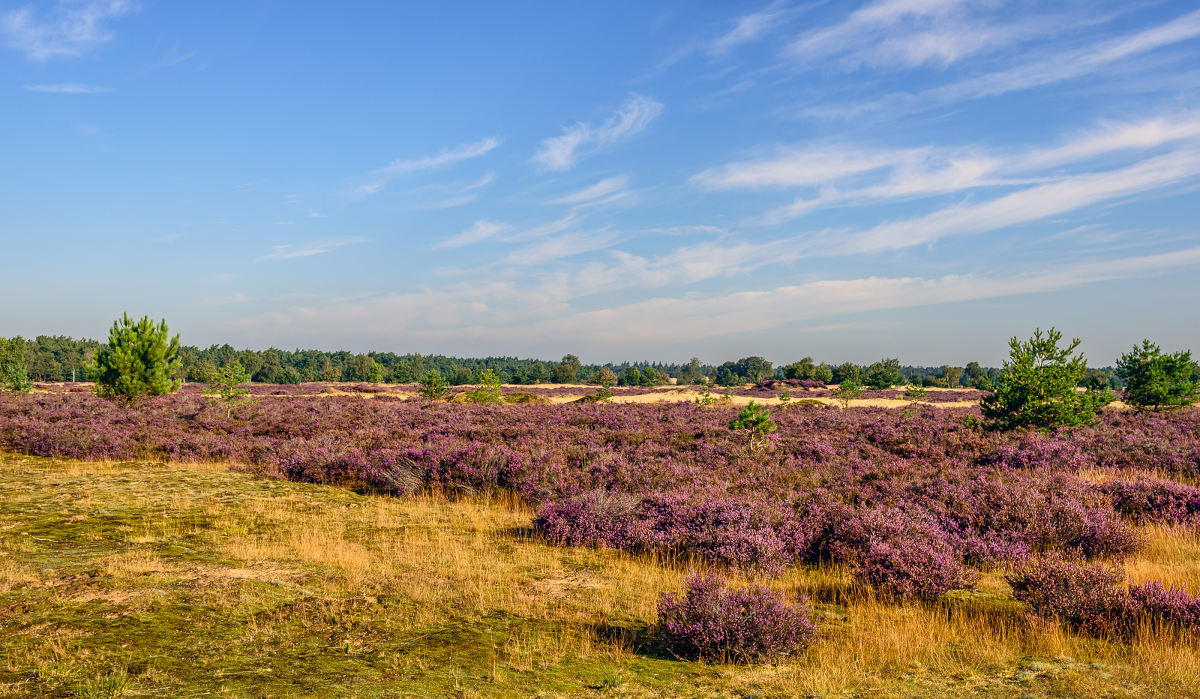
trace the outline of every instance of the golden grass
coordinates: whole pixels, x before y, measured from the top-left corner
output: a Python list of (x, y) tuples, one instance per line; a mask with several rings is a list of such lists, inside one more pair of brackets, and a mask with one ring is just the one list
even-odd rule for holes
[[(375, 695), (382, 687), (431, 696), (592, 696), (599, 681), (612, 696), (807, 696), (1025, 696), (1200, 696), (1200, 645), (1174, 630), (1147, 628), (1127, 644), (1085, 637), (1022, 614), (999, 573), (987, 573), (975, 591), (956, 593), (937, 605), (902, 605), (877, 597), (839, 567), (797, 568), (766, 584), (813, 599), (820, 639), (804, 656), (778, 665), (741, 667), (684, 662), (656, 654), (647, 634), (661, 592), (678, 590), (694, 565), (614, 552), (550, 547), (530, 534), (530, 507), (509, 496), (391, 498), (359, 495), (344, 490), (264, 480), (203, 465), (92, 464), (0, 457), (0, 479), (7, 495), (0, 504), (0, 625), (13, 630), (1, 639), (0, 691), (50, 694), (126, 666), (137, 687), (160, 694), (231, 690), (234, 695)], [(1146, 550), (1126, 566), (1131, 576), (1200, 589), (1200, 540), (1194, 530), (1148, 526)], [(144, 633), (124, 638), (93, 624), (126, 618), (164, 619), (160, 642)]]

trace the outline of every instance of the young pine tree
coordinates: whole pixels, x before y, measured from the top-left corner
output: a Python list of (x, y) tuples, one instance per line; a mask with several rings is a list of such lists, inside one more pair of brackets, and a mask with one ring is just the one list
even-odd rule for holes
[(1109, 390), (1081, 392), (1075, 390), (1088, 371), (1084, 356), (1074, 354), (1081, 341), (1076, 338), (1066, 347), (1058, 347), (1063, 335), (1052, 327), (1044, 333), (1039, 327), (1028, 341), (1022, 342), (1015, 337), (1010, 340), (1010, 358), (1004, 363), (1002, 375), (992, 392), (981, 399), (981, 410), (992, 428), (1007, 429), (1030, 428), (1048, 430), (1061, 426), (1077, 426), (1091, 423), (1099, 411), (1115, 398)]
[(1165, 409), (1183, 407), (1195, 402), (1200, 392), (1200, 381), (1197, 377), (1197, 363), (1191, 359), (1190, 351), (1183, 351), (1172, 354), (1163, 353), (1160, 347), (1147, 339), (1120, 358), (1117, 364), (1117, 374), (1126, 381), (1125, 402), (1142, 409)]
[(102, 347), (89, 369), (96, 378), (96, 390), (99, 395), (128, 403), (143, 395), (157, 396), (172, 393), (179, 389), (181, 381), (176, 377), (181, 367), (179, 335), (171, 337), (165, 319), (156, 325), (147, 316), (135, 321), (126, 314), (112, 325), (107, 346)]

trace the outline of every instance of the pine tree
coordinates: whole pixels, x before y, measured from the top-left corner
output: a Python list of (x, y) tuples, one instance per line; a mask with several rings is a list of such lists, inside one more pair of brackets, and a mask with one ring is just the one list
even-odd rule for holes
[(108, 345), (102, 348), (89, 369), (96, 378), (96, 390), (99, 395), (127, 402), (144, 395), (165, 395), (179, 390), (181, 381), (176, 377), (181, 368), (179, 335), (171, 337), (164, 318), (157, 326), (147, 316), (135, 321), (124, 313), (122, 318), (114, 323), (110, 331)]
[(1200, 392), (1200, 382), (1197, 378), (1197, 363), (1192, 360), (1190, 351), (1183, 351), (1172, 354), (1162, 352), (1159, 346), (1147, 339), (1119, 359), (1117, 366), (1117, 374), (1126, 381), (1125, 401), (1139, 408), (1159, 409), (1184, 407), (1195, 401)]
[(1065, 349), (1057, 346), (1063, 335), (1052, 326), (1047, 333), (1038, 328), (1030, 339), (1022, 344), (1015, 336), (1010, 341), (1010, 359), (1004, 363), (1003, 374), (993, 391), (981, 400), (981, 411), (992, 427), (1003, 429), (1032, 428), (1049, 430), (1061, 426), (1076, 426), (1091, 423), (1099, 411), (1115, 398), (1109, 390), (1080, 393), (1075, 390), (1087, 372), (1086, 361), (1082, 355), (1072, 356), (1081, 341), (1075, 338)]

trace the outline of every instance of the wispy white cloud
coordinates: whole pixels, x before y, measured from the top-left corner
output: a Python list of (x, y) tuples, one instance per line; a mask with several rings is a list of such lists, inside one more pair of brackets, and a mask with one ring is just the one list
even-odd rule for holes
[(412, 159), (402, 159), (394, 161), (376, 171), (381, 174), (396, 175), (404, 175), (451, 165), (462, 161), (479, 157), (493, 150), (502, 144), (502, 140), (496, 137), (490, 137), (475, 142), (444, 149), (435, 155)]
[(111, 87), (98, 86), (75, 83), (59, 83), (55, 84), (32, 84), (24, 85), (23, 89), (33, 92), (59, 94), (93, 94), (104, 93), (114, 91)]
[(544, 238), (536, 242), (515, 249), (504, 258), (503, 263), (513, 265), (536, 265), (553, 260), (605, 249), (612, 246), (618, 240), (618, 235), (611, 230), (599, 230), (597, 231), (580, 231)]
[(970, 56), (1030, 40), (1062, 23), (1042, 19), (1038, 21), (998, 23), (987, 11), (993, 8), (989, 4), (959, 0), (875, 0), (858, 9), (836, 24), (807, 31), (789, 43), (784, 52), (788, 59), (848, 70), (869, 66), (875, 68), (910, 68), (924, 66), (943, 68)]
[(561, 218), (545, 223), (521, 229), (505, 237), (510, 242), (522, 242), (539, 239), (548, 236), (557, 234), (567, 230), (576, 224), (582, 219), (576, 211), (571, 211)]
[(627, 176), (618, 176), (604, 179), (588, 187), (549, 201), (550, 204), (570, 204), (577, 205), (606, 203), (630, 196), (628, 187), (629, 181)]
[(307, 257), (325, 254), (346, 246), (357, 244), (365, 242), (366, 238), (358, 236), (351, 237), (325, 238), (298, 245), (287, 244), (274, 246), (271, 252), (258, 259), (260, 260), (281, 260)]
[[(1116, 280), (1145, 277), (1200, 266), (1200, 248), (1190, 247), (1159, 254), (1069, 263), (1011, 275), (875, 276), (825, 280), (730, 293), (692, 293), (648, 298), (631, 303), (582, 310), (559, 294), (560, 289), (551, 284), (528, 286), (494, 278), (406, 293), (380, 294), (356, 302), (319, 302), (239, 319), (232, 324), (263, 335), (264, 340), (284, 334), (295, 342), (311, 342), (345, 333), (384, 346), (400, 341), (440, 344), (458, 340), (508, 351), (549, 346), (587, 346), (594, 352), (648, 351), (721, 335), (774, 330), (827, 318), (833, 321), (817, 328), (838, 326), (837, 318), (854, 313), (934, 305), (1055, 291)], [(386, 325), (375, 322), (380, 317), (390, 318)]]
[(479, 219), (471, 227), (457, 234), (438, 243), (435, 247), (442, 248), (456, 248), (484, 241), (511, 230), (512, 226), (506, 223), (490, 221), (485, 219)]
[(61, 57), (77, 57), (112, 39), (114, 35), (106, 26), (107, 21), (131, 12), (136, 8), (130, 0), (84, 0), (75, 2), (60, 2), (44, 16), (40, 16), (29, 6), (0, 12), (0, 42), (22, 53), (29, 59), (40, 61)]
[(947, 236), (976, 234), (1043, 219), (1093, 205), (1181, 183), (1200, 175), (1200, 149), (1189, 148), (1153, 157), (1129, 166), (1109, 171), (1068, 176), (1059, 181), (1035, 186), (983, 202), (951, 206), (923, 216), (883, 224), (858, 234), (843, 236), (830, 252), (878, 252), (928, 243)]
[(387, 165), (368, 173), (366, 182), (356, 188), (360, 195), (370, 195), (376, 193), (395, 177), (448, 167), (461, 162), (482, 156), (499, 147), (503, 141), (497, 137), (490, 137), (478, 141), (447, 148), (434, 155), (417, 158), (394, 160)]
[(776, 329), (799, 322), (861, 312), (934, 305), (1059, 290), (1119, 279), (1137, 278), (1200, 265), (1200, 248), (1193, 247), (1162, 254), (1069, 264), (1011, 276), (953, 275), (932, 278), (910, 277), (872, 277), (842, 280), (825, 280), (758, 291), (743, 291), (730, 294), (688, 294), (683, 296), (652, 298), (630, 304), (540, 321), (520, 330), (528, 337), (568, 336), (579, 342), (604, 342), (619, 336), (622, 342), (650, 346), (721, 335)]
[(1200, 9), (1157, 26), (1098, 42), (1082, 48), (1056, 49), (1042, 52), (1004, 69), (974, 76), (914, 93), (906, 92), (893, 93), (857, 103), (828, 103), (791, 111), (796, 116), (839, 119), (873, 114), (885, 114), (893, 118), (897, 115), (936, 108), (965, 101), (1047, 86), (1095, 74), (1119, 62), (1200, 37)]
[(777, 29), (779, 24), (789, 13), (784, 3), (777, 0), (761, 11), (743, 15), (735, 19), (732, 28), (727, 32), (708, 43), (707, 48), (710, 53), (725, 53), (744, 44), (759, 40), (773, 30)]
[(705, 170), (691, 178), (694, 183), (709, 190), (806, 188), (815, 191), (767, 212), (757, 223), (773, 225), (789, 221), (821, 207), (934, 196), (987, 187), (1012, 187), (1042, 184), (1070, 177), (1051, 168), (1082, 163), (1117, 152), (1146, 150), (1200, 140), (1200, 112), (1187, 112), (1129, 122), (1109, 122), (1078, 134), (1060, 144), (1048, 147), (987, 151), (971, 147), (934, 147), (881, 149), (850, 145), (822, 145), (781, 149), (769, 155)]
[(1022, 64), (1009, 69), (932, 90), (924, 95), (944, 102), (995, 95), (1060, 82), (1092, 73), (1115, 62), (1200, 36), (1200, 9), (1158, 26), (1129, 35), (1108, 40), (1083, 49), (1063, 52), (1043, 60)]
[(779, 188), (819, 185), (844, 179), (848, 177), (895, 166), (901, 161), (921, 158), (921, 150), (876, 150), (858, 147), (821, 146), (783, 149), (766, 157), (733, 163), (703, 171), (691, 179), (695, 183), (709, 190)]
[(615, 145), (645, 130), (650, 123), (660, 116), (663, 110), (662, 104), (648, 97), (636, 95), (629, 98), (615, 114), (598, 127), (581, 122), (565, 129), (562, 135), (543, 140), (533, 157), (533, 161), (543, 169), (553, 171), (563, 171), (572, 168), (578, 160)]

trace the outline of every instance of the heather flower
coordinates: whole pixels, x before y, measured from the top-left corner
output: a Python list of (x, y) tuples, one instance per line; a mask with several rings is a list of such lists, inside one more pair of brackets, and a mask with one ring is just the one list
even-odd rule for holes
[(1154, 580), (1141, 584), (1129, 585), (1128, 592), (1131, 605), (1141, 619), (1175, 624), (1182, 628), (1200, 633), (1200, 597), (1194, 597), (1181, 588), (1165, 587), (1161, 581)]
[(1134, 611), (1129, 596), (1118, 587), (1126, 579), (1122, 571), (1107, 564), (1099, 562), (1089, 562), (1058, 557), (1046, 557), (1007, 578), (1016, 600), (1027, 604), (1031, 611), (1039, 616), (1055, 618), (1069, 625), (1096, 635), (1106, 635), (1125, 631)]
[(754, 662), (771, 660), (801, 652), (813, 641), (816, 629), (810, 617), (810, 608), (803, 598), (790, 603), (781, 593), (766, 587), (729, 588), (719, 576), (696, 574), (686, 581), (686, 591), (682, 597), (669, 593), (662, 595), (658, 608), (660, 632), (675, 652), (682, 656), (728, 662)]
[(1154, 522), (1163, 523), (1186, 523), (1200, 520), (1200, 488), (1168, 481), (1141, 478), (1135, 481), (1116, 481), (1104, 485), (1103, 489), (1112, 499), (1114, 508), (1122, 514), (1140, 523)]
[(899, 509), (890, 508), (871, 512), (845, 527), (841, 544), (844, 557), (855, 562), (855, 578), (886, 593), (900, 598), (931, 602), (953, 589), (972, 586), (975, 577), (963, 566), (960, 554), (955, 550), (947, 533), (931, 517), (912, 514)]
[(1069, 625), (1096, 635), (1129, 635), (1144, 623), (1168, 623), (1187, 630), (1200, 632), (1200, 598), (1194, 597), (1181, 588), (1165, 587), (1160, 580), (1122, 587), (1126, 577), (1121, 570), (1102, 563), (1058, 558), (1045, 558), (1008, 578), (1016, 599), (1027, 604), (1032, 612), (1041, 616), (1056, 618)]

